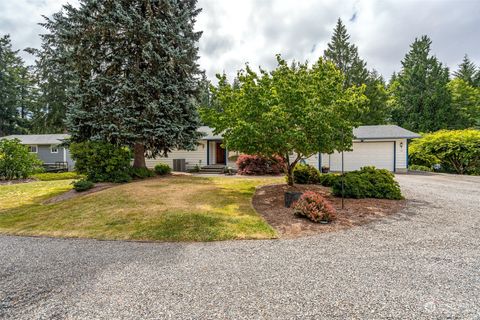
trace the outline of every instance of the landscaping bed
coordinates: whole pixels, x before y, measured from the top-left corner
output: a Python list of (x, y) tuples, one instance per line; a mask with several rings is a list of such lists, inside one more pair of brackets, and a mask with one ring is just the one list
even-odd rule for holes
[[(375, 220), (398, 212), (405, 207), (407, 201), (368, 198), (364, 199), (345, 199), (345, 209), (341, 210), (341, 198), (335, 197), (331, 194), (330, 188), (316, 185), (297, 185), (290, 187), (284, 184), (278, 184), (259, 187), (254, 196), (252, 202), (254, 207), (264, 218), (269, 224), (275, 228), (281, 237), (286, 238), (292, 238), (326, 232), (330, 232), (365, 224)], [(315, 191), (323, 195), (326, 199), (332, 203), (337, 212), (335, 220), (329, 224), (324, 224), (314, 223), (304, 218), (295, 216), (292, 208), (285, 208), (284, 203), (284, 195), (285, 191), (298, 191), (303, 192), (308, 190)]]

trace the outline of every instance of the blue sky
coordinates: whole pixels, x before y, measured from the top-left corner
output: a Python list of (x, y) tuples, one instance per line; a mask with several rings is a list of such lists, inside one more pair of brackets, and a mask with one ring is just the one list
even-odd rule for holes
[[(268, 69), (275, 65), (275, 54), (280, 53), (287, 59), (315, 61), (321, 55), (331, 36), (333, 28), (338, 17), (344, 20), (353, 42), (358, 46), (361, 57), (367, 61), (367, 67), (376, 69), (387, 78), (401, 67), (400, 62), (414, 39), (424, 34), (429, 35), (433, 42), (432, 51), (440, 60), (454, 70), (466, 52), (475, 63), (480, 64), (480, 1), (470, 0), (448, 1), (440, 0), (418, 1), (405, 0), (365, 1), (304, 0), (298, 1), (276, 0), (199, 0), (198, 6), (204, 9), (198, 18), (197, 28), (205, 32), (200, 42), (200, 64), (212, 79), (216, 73), (225, 71), (231, 77), (247, 62), (252, 66), (260, 65)], [(21, 0), (9, 1), (0, 1), (0, 34), (10, 33), (15, 49), (22, 49), (26, 47), (39, 47), (40, 41), (38, 34), (44, 32), (38, 23), (42, 21), (42, 15), (49, 16), (60, 9), (68, 1), (54, 0)], [(30, 64), (33, 60), (26, 52), (23, 56)]]

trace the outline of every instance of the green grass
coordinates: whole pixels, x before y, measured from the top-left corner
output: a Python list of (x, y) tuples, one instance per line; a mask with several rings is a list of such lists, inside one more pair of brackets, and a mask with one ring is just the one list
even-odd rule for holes
[(75, 172), (63, 172), (59, 173), (40, 173), (32, 175), (31, 178), (33, 178), (40, 181), (50, 181), (56, 180), (77, 179), (81, 179), (85, 177), (84, 175), (79, 174)]
[(53, 204), (41, 204), (44, 200), (71, 188), (70, 181), (52, 181), (0, 186), (0, 234), (35, 235), (62, 237), (79, 237), (103, 239), (121, 239), (171, 241), (207, 241), (233, 239), (263, 239), (277, 237), (276, 232), (252, 209), (251, 200), (256, 186), (271, 183), (283, 183), (283, 178), (227, 178), (221, 177), (209, 178), (185, 176), (173, 176), (164, 178), (152, 179), (121, 185), (95, 193)]

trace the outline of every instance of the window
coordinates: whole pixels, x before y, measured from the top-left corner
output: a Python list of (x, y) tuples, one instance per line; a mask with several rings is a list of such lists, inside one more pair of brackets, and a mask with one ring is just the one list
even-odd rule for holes
[(38, 153), (37, 145), (29, 145), (28, 148), (30, 153)]
[(53, 145), (50, 147), (51, 154), (52, 153), (58, 153), (58, 147)]

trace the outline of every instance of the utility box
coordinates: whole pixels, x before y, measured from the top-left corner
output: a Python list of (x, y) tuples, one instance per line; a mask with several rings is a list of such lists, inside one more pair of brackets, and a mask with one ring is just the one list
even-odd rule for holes
[(182, 172), (186, 172), (186, 159), (173, 159), (173, 171)]

